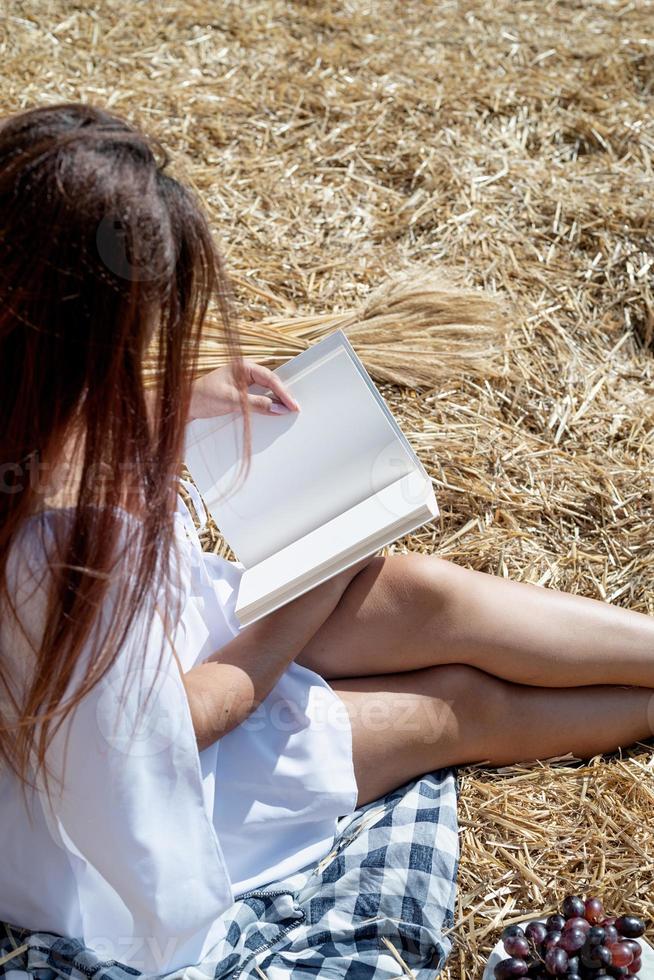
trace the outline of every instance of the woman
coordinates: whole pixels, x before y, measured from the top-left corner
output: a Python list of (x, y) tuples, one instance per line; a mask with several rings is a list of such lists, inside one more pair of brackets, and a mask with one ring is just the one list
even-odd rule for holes
[[(199, 961), (222, 935), (222, 913), (236, 896), (313, 863), (329, 851), (338, 817), (427, 771), (459, 763), (487, 761), (491, 766), (571, 752), (583, 758), (651, 735), (654, 680), (654, 620), (642, 614), (461, 568), (434, 556), (373, 557), (249, 627), (240, 630), (233, 611), (240, 567), (201, 551), (176, 488), (186, 420), (241, 409), (247, 429), (248, 412), (298, 411), (288, 392), (266, 368), (241, 360), (230, 322), (226, 279), (204, 218), (192, 195), (166, 172), (151, 142), (118, 118), (88, 106), (66, 105), (33, 110), (6, 120), (0, 129), (0, 380), (2, 390), (0, 528), (0, 669), (2, 697), (0, 816), (5, 844), (0, 872), (0, 920), (75, 937), (136, 968), (160, 973)], [(219, 302), (232, 365), (190, 383), (203, 322), (210, 300)], [(155, 348), (159, 382), (151, 395), (142, 382), (145, 352)], [(269, 386), (271, 398), (247, 393), (254, 382)]]

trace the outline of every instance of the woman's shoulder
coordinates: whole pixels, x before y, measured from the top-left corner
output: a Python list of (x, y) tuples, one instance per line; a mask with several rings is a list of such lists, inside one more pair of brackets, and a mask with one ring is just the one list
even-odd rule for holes
[[(12, 652), (17, 656), (25, 649), (37, 649), (47, 620), (49, 598), (55, 572), (65, 563), (68, 539), (75, 519), (75, 509), (65, 508), (44, 508), (27, 517), (16, 530), (12, 538), (5, 569), (5, 588), (3, 598), (3, 608), (0, 612), (0, 633), (2, 640), (0, 648), (4, 657)], [(116, 526), (116, 552), (124, 550), (129, 538), (129, 516), (125, 515), (126, 520), (119, 516)]]
[[(18, 598), (27, 583), (40, 585), (46, 582), (53, 569), (64, 560), (68, 541), (75, 519), (76, 511), (74, 507), (53, 507), (40, 509), (25, 519), (15, 532), (8, 555), (6, 577), (9, 594)], [(117, 557), (128, 554), (128, 547), (136, 531), (138, 521), (125, 511), (115, 512), (115, 553)]]
[[(62, 561), (66, 552), (70, 534), (76, 519), (76, 507), (47, 507), (37, 511), (24, 520), (16, 532), (11, 545), (7, 566), (8, 578), (21, 578), (26, 575), (33, 579), (35, 573), (46, 573)], [(113, 563), (118, 573), (131, 574), (134, 570), (134, 560), (138, 553), (142, 522), (134, 515), (122, 508), (113, 507), (111, 511), (111, 534), (113, 545)], [(185, 550), (179, 548), (180, 536), (175, 523), (171, 542), (173, 554), (163, 556), (168, 564), (175, 555), (178, 560), (174, 564), (178, 566)]]
[[(49, 598), (54, 575), (66, 560), (67, 546), (76, 516), (75, 507), (43, 508), (27, 518), (16, 531), (11, 545), (5, 572), (5, 600), (10, 606), (0, 612), (0, 628), (3, 635), (0, 647), (4, 653), (14, 645), (19, 637), (30, 646), (38, 646), (47, 620)], [(114, 507), (111, 529), (113, 545), (112, 565), (105, 595), (106, 610), (98, 610), (110, 614), (113, 593), (122, 591), (134, 577), (138, 565), (141, 521), (126, 511)], [(153, 581), (151, 593), (146, 599), (145, 606), (160, 605), (172, 609), (183, 603), (186, 590), (187, 556), (179, 546), (178, 535), (174, 534), (169, 554), (161, 555), (162, 566)], [(89, 569), (87, 574), (94, 574), (94, 569)]]

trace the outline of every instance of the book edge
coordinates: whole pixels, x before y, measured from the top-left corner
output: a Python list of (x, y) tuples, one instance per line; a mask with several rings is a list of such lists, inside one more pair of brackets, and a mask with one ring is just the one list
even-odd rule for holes
[(365, 558), (370, 556), (380, 549), (437, 517), (440, 512), (432, 487), (425, 501), (415, 510), (374, 535), (374, 541), (367, 544), (363, 542), (358, 544), (354, 553), (343, 565), (342, 556), (347, 552), (342, 552), (319, 569), (313, 569), (310, 577), (304, 577), (303, 583), (299, 588), (292, 585), (284, 586), (284, 596), (271, 600), (272, 593), (264, 599), (239, 607), (237, 598), (235, 615), (243, 627), (251, 624), (280, 608)]

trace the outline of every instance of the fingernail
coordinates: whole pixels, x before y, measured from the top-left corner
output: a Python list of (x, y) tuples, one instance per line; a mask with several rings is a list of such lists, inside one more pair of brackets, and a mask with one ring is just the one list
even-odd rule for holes
[(281, 403), (274, 402), (270, 405), (269, 412), (275, 414), (285, 414), (290, 413), (291, 409)]

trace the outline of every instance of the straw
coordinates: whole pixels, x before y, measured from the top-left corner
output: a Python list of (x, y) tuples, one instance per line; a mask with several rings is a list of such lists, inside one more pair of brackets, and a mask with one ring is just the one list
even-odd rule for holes
[[(344, 327), (434, 479), (442, 519), (399, 542), (395, 549), (434, 553), (471, 567), (654, 614), (654, 225), (652, 207), (654, 143), (652, 6), (647, 0), (566, 2), (348, 0), (340, 4), (285, 0), (132, 2), (113, 0), (73, 5), (61, 0), (6, 0), (0, 20), (0, 97), (4, 109), (79, 97), (109, 106), (158, 135), (172, 152), (172, 171), (187, 178), (204, 201), (233, 279), (246, 354), (275, 365), (338, 326)], [(597, 891), (611, 908), (651, 914), (654, 865), (654, 780), (651, 747), (577, 766), (569, 762), (463, 771), (460, 804), (462, 857), (453, 955), (444, 975), (449, 980), (479, 980), (484, 960), (505, 923), (553, 909), (567, 891)], [(481, 298), (471, 322), (455, 314), (449, 285), (499, 303), (496, 316)], [(424, 275), (445, 284), (447, 317), (438, 321), (436, 286), (421, 313), (418, 299)], [(220, 332), (210, 323), (202, 351), (203, 370), (221, 361)], [(205, 544), (225, 555), (228, 551), (214, 528)], [(387, 289), (404, 298), (398, 307), (378, 297)]]

